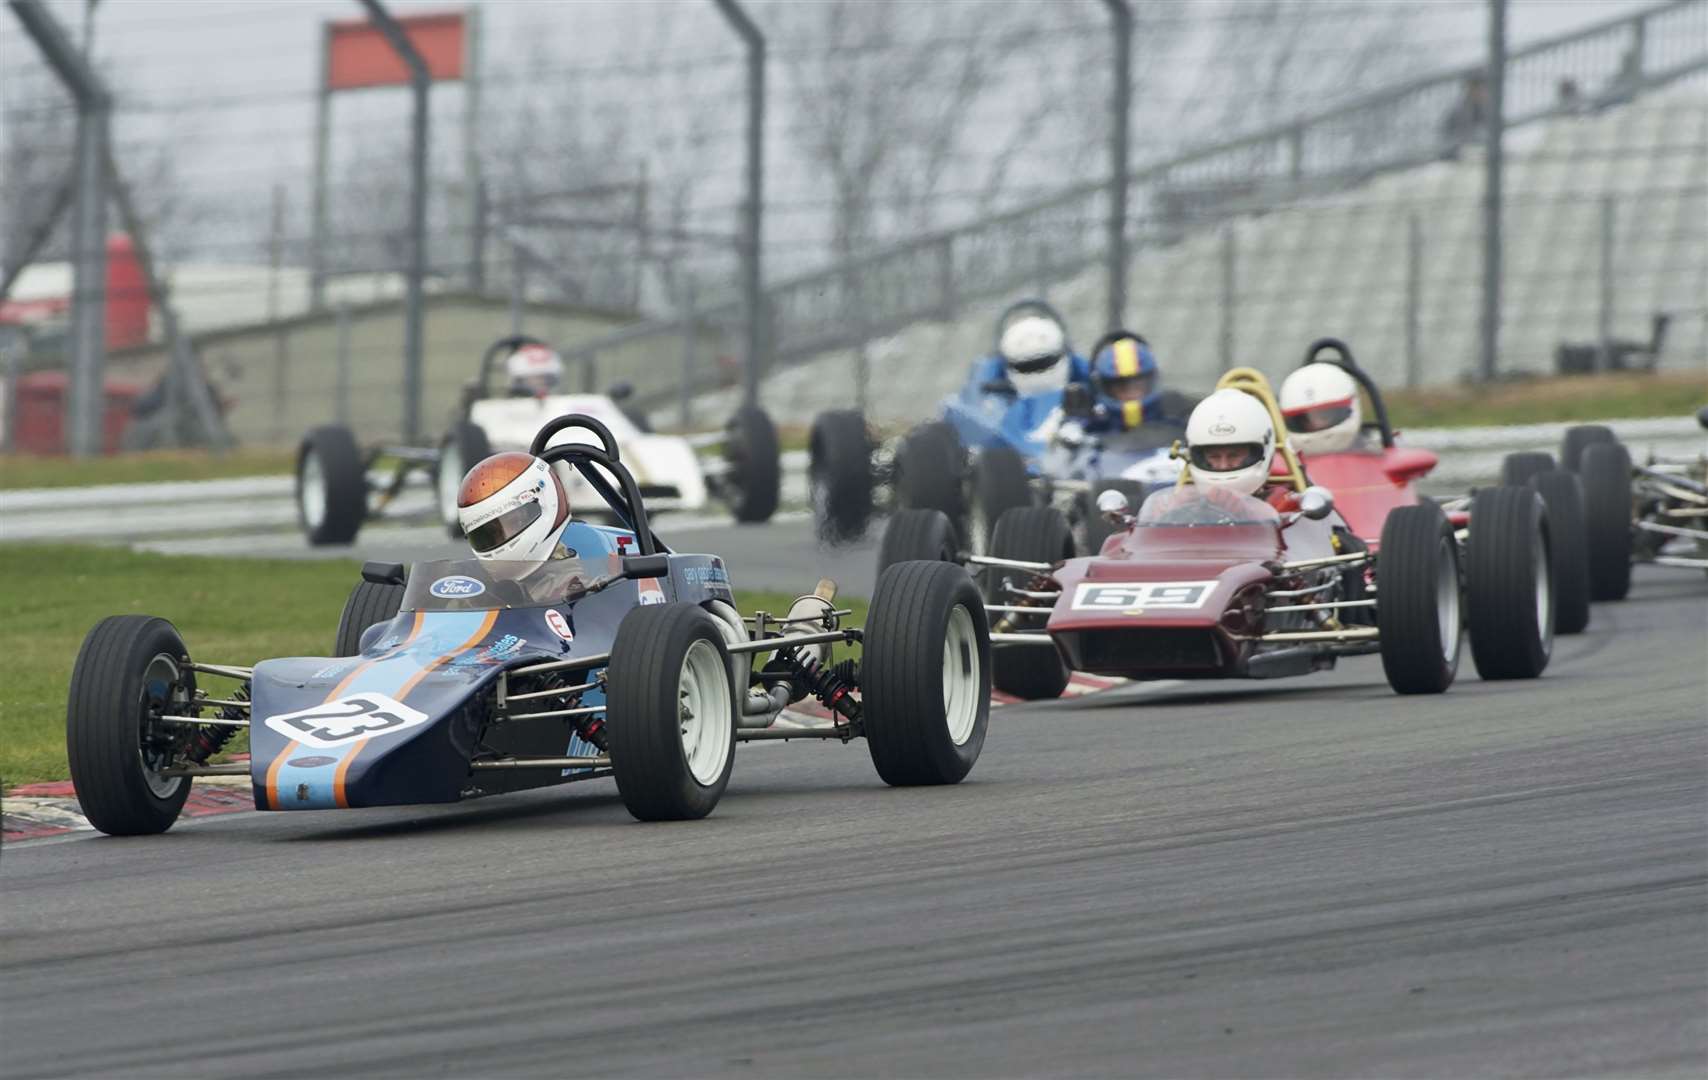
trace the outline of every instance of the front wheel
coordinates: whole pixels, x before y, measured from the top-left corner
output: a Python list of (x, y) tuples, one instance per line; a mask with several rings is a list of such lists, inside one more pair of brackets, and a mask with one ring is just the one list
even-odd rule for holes
[(1593, 601), (1613, 601), (1625, 599), (1630, 587), (1633, 546), (1633, 527), (1632, 468), (1628, 450), (1618, 442), (1588, 444), (1581, 453), (1579, 475), (1583, 485), (1590, 595)]
[(367, 513), (367, 487), (366, 468), (362, 453), (350, 429), (340, 425), (324, 425), (308, 432), (299, 445), (295, 489), (299, 523), (309, 543), (316, 546), (352, 543), (361, 527)]
[(1561, 634), (1579, 634), (1587, 628), (1591, 617), (1589, 560), (1581, 480), (1575, 473), (1562, 469), (1553, 469), (1533, 475), (1528, 483), (1541, 494), (1547, 510), (1555, 574), (1555, 630)]
[[(1074, 557), (1074, 541), (1065, 517), (1053, 507), (1027, 507), (1008, 511), (997, 522), (993, 531), (990, 554), (998, 558), (1053, 564)], [(1068, 685), (1069, 671), (1057, 648), (1040, 643), (1003, 645), (993, 667), (993, 682), (998, 689), (1025, 700), (1058, 698)], [(992, 566), (983, 570), (983, 592), (988, 603), (995, 605), (1021, 605), (1024, 599), (1017, 591), (1034, 576), (1030, 572)], [(1052, 609), (1048, 604), (1037, 607), (1037, 614), (1005, 614), (999, 621), (999, 628), (1025, 632), (1041, 632)]]
[(821, 538), (833, 543), (856, 539), (864, 534), (873, 511), (874, 484), (872, 439), (863, 415), (858, 410), (837, 410), (820, 414), (813, 423), (810, 435), (809, 490), (816, 524)]
[(362, 580), (355, 585), (346, 600), (335, 635), (333, 657), (353, 657), (361, 653), (361, 639), (366, 631), (377, 624), (388, 623), (398, 615), (405, 592), (405, 585)]
[(941, 511), (925, 509), (905, 509), (895, 512), (888, 520), (879, 548), (878, 569), (880, 574), (892, 564), (909, 561), (935, 561), (954, 563), (958, 561), (958, 540), (953, 525)]
[(1030, 506), (1033, 500), (1030, 477), (1025, 461), (1014, 448), (1004, 445), (993, 445), (980, 452), (973, 461), (972, 470), (971, 500), (968, 506), (968, 537), (970, 549), (976, 553), (987, 553), (994, 524), (1010, 509)]
[(944, 421), (934, 421), (919, 425), (906, 437), (897, 451), (893, 465), (895, 503), (898, 508), (933, 509), (943, 512), (956, 526), (958, 534), (962, 532), (966, 516), (966, 479), (967, 455), (954, 428)]
[(708, 613), (691, 604), (634, 607), (623, 618), (613, 642), (607, 676), (607, 717), (612, 768), (623, 803), (635, 818), (645, 821), (698, 819), (710, 814), (726, 788), (733, 763), (736, 699), (731, 680), (732, 669), (723, 634)]
[(861, 684), (864, 730), (872, 760), (882, 780), (893, 786), (953, 784), (964, 778), (978, 759), (985, 739), (990, 707), (990, 630), (978, 591), (962, 568), (943, 562), (903, 562), (889, 567), (879, 576), (864, 633)]
[(1377, 566), (1379, 643), (1384, 672), (1392, 688), (1399, 694), (1442, 694), (1455, 680), (1462, 644), (1458, 550), (1452, 525), (1438, 507), (1431, 503), (1393, 509), (1384, 522)]
[(726, 425), (725, 455), (728, 465), (733, 497), (730, 501), (730, 511), (739, 523), (761, 523), (769, 520), (779, 507), (781, 482), (781, 454), (778, 434), (770, 417), (758, 405), (743, 405)]
[(95, 828), (110, 835), (158, 834), (167, 830), (179, 816), (192, 784), (188, 777), (166, 775), (187, 735), (184, 727), (160, 720), (160, 716), (181, 713), (195, 693), (194, 675), (182, 663), (187, 651), (178, 631), (165, 619), (139, 615), (124, 615), (105, 618), (87, 634), (74, 665), (68, 692), (66, 741), (71, 780), (84, 814)]
[(1546, 669), (1551, 655), (1555, 625), (1554, 572), (1547, 509), (1539, 493), (1528, 487), (1502, 487), (1479, 490), (1473, 498), (1465, 554), (1469, 633), (1473, 659), (1480, 675), (1486, 680), (1536, 678)]

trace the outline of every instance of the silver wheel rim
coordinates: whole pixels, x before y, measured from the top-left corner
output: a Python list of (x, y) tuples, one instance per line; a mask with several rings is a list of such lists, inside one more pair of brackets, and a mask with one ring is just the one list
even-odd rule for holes
[(1545, 652), (1550, 649), (1553, 636), (1553, 624), (1552, 577), (1547, 557), (1548, 553), (1540, 529), (1533, 531), (1531, 542), (1531, 554), (1535, 575), (1536, 617), (1539, 638)]
[(722, 775), (733, 738), (729, 673), (712, 642), (698, 638), (688, 648), (680, 670), (678, 689), (678, 725), (683, 755), (692, 776), (701, 786), (710, 786)]
[[(144, 720), (139, 726), (137, 750), (139, 767), (150, 791), (158, 799), (170, 799), (185, 781), (184, 777), (162, 775), (160, 771), (171, 763), (171, 750), (163, 751), (147, 745), (146, 738), (154, 726), (146, 719), (154, 703), (182, 703), (189, 699), (181, 683), (181, 672), (176, 659), (166, 654), (157, 654), (148, 664), (142, 679), (142, 694), (139, 704)], [(165, 693), (158, 697), (154, 690), (165, 685)]]
[(1454, 554), (1454, 540), (1444, 537), (1438, 549), (1437, 593), (1438, 629), (1444, 662), (1451, 664), (1457, 656), (1461, 635), (1460, 606), (1460, 586)]
[(457, 505), (458, 496), (464, 471), (458, 447), (454, 441), (445, 443), (441, 450), (438, 472), (438, 493), (442, 519), (447, 526), (458, 522)]
[(951, 610), (943, 654), (943, 694), (947, 730), (952, 743), (957, 746), (964, 746), (972, 736), (980, 707), (980, 660), (974, 623), (969, 611), (963, 605), (957, 605)]
[(304, 521), (310, 530), (317, 529), (323, 524), (326, 514), (326, 486), (324, 474), (317, 454), (311, 451), (303, 459), (300, 476), (299, 505)]

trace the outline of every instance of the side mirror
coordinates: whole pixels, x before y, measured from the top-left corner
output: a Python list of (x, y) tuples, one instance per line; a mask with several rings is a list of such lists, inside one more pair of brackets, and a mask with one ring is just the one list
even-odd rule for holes
[(1091, 416), (1093, 411), (1093, 403), (1089, 387), (1082, 383), (1072, 383), (1064, 388), (1062, 402), (1063, 411), (1066, 416), (1078, 418), (1086, 418)]
[(618, 402), (626, 400), (633, 396), (635, 391), (633, 384), (627, 381), (619, 381), (611, 385), (607, 391), (607, 396)]
[(369, 561), (364, 563), (361, 569), (361, 577), (369, 583), (403, 585), (408, 581), (404, 564)]
[(654, 579), (668, 576), (669, 570), (668, 555), (656, 554), (647, 556), (631, 556), (623, 558), (622, 563), (623, 577), (633, 580), (642, 579)]
[(1313, 520), (1323, 520), (1334, 510), (1334, 500), (1332, 494), (1326, 489), (1315, 485), (1305, 489), (1300, 498), (1300, 513), (1303, 517)]
[(1117, 489), (1107, 489), (1099, 494), (1097, 501), (1097, 510), (1106, 521), (1118, 526), (1124, 526), (1132, 524), (1131, 505), (1126, 495)]

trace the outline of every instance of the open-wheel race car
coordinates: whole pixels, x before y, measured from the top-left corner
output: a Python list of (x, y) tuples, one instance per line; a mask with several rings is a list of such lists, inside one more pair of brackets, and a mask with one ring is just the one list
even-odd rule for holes
[[(1578, 425), (1565, 430), (1558, 464), (1581, 481), (1584, 506), (1586, 560), (1591, 598), (1598, 601), (1623, 600), (1629, 592), (1633, 565), (1641, 563), (1708, 570), (1708, 449), (1694, 457), (1662, 457), (1650, 452), (1640, 465), (1612, 430), (1602, 425)], [(1503, 463), (1503, 472), (1508, 478), (1555, 467), (1553, 458), (1544, 451), (1510, 454)], [(1708, 429), (1707, 406), (1697, 412), (1697, 423)]]
[[(770, 417), (754, 404), (740, 407), (723, 430), (688, 436), (657, 434), (646, 430), (645, 419), (622, 408), (631, 388), (620, 384), (607, 393), (512, 393), (499, 385), (497, 368), (502, 360), (523, 350), (550, 351), (542, 341), (523, 335), (499, 339), (484, 353), (477, 378), (469, 383), (448, 430), (432, 446), (362, 445), (350, 428), (335, 423), (311, 429), (299, 443), (295, 486), (299, 523), (311, 545), (352, 543), (364, 523), (385, 516), (413, 476), (431, 480), (439, 519), (453, 537), (460, 535), (454, 495), (466, 469), (494, 452), (525, 449), (543, 423), (568, 412), (595, 417), (611, 432), (653, 509), (698, 510), (715, 497), (725, 502), (738, 522), (764, 522), (776, 511), (780, 496), (781, 471), (779, 439)], [(577, 476), (570, 496), (590, 502), (597, 498), (589, 485)], [(382, 466), (390, 471), (382, 482), (374, 475)], [(566, 432), (564, 438), (585, 440), (584, 434)]]
[(1175, 489), (1150, 495), (1135, 515), (1120, 491), (1104, 492), (1099, 505), (1121, 525), (1094, 556), (1075, 557), (1068, 522), (1051, 506), (1011, 510), (997, 524), (988, 556), (958, 552), (948, 519), (931, 511), (904, 512), (891, 519), (896, 548), (914, 558), (943, 558), (978, 568), (993, 627), (995, 687), (1025, 699), (1059, 696), (1070, 671), (1140, 679), (1273, 678), (1327, 670), (1341, 657), (1379, 653), (1388, 682), (1400, 694), (1439, 693), (1452, 685), (1458, 668), (1464, 629), (1479, 673), (1487, 680), (1540, 676), (1551, 656), (1554, 620), (1553, 568), (1547, 505), (1531, 488), (1497, 487), (1474, 492), (1458, 526), (1432, 501), (1395, 505), (1384, 511), (1376, 544), (1364, 544), (1328, 490), (1311, 486), (1305, 466), (1289, 444), (1275, 400), (1261, 372), (1235, 368), (1217, 384), (1256, 396), (1272, 417), (1277, 443), (1271, 481), (1288, 510), (1256, 497), (1196, 486), (1189, 464)]
[[(248, 666), (194, 661), (172, 623), (144, 615), (109, 616), (89, 631), (77, 659), (69, 688), (67, 738), (72, 780), (90, 823), (110, 834), (160, 833), (174, 822), (197, 775), (247, 775), (257, 809), (281, 811), (433, 803), (611, 776), (631, 814), (642, 820), (689, 819), (709, 814), (726, 788), (737, 742), (768, 739), (864, 737), (880, 778), (892, 785), (953, 784), (971, 770), (985, 741), (990, 699), (989, 629), (977, 587), (961, 568), (937, 562), (896, 565), (878, 581), (865, 628), (845, 627), (828, 581), (782, 614), (739, 615), (721, 559), (669, 551), (651, 530), (639, 483), (623, 463), (613, 434), (591, 416), (564, 416), (541, 427), (530, 449), (559, 473), (573, 469), (605, 500), (619, 528), (569, 521), (562, 533), (570, 554), (516, 575), (494, 559), (366, 565), (337, 626), (335, 656), (270, 659)], [(834, 718), (827, 724), (795, 724), (783, 712), (811, 696)], [(249, 762), (217, 761), (234, 732), (249, 736)], [(553, 444), (553, 436), (570, 428), (589, 432), (599, 444)], [(861, 656), (837, 658), (835, 649), (858, 643)]]

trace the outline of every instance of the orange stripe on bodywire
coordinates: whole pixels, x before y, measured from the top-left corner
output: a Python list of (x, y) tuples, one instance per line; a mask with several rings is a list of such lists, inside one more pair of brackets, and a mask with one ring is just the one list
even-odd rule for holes
[(391, 655), (404, 648), (419, 635), (424, 624), (424, 612), (416, 611), (410, 633), (397, 648), (389, 651), (383, 656), (367, 660), (353, 668), (330, 692), (324, 701), (330, 703), (342, 695), (358, 676), (379, 660)]
[(1139, 374), (1140, 364), (1137, 343), (1132, 339), (1123, 339), (1116, 342), (1113, 347), (1113, 352), (1117, 375), (1125, 377), (1129, 377)]
[(336, 767), (333, 783), (333, 795), (336, 806), (340, 808), (349, 808), (345, 784), (349, 768), (369, 739), (363, 738), (354, 743)]
[(285, 761), (296, 753), (301, 744), (293, 740), (278, 754), (273, 759), (269, 766), (266, 777), (265, 793), (269, 809), (277, 810), (282, 808), (278, 795), (278, 774)]
[(479, 628), (466, 640), (454, 648), (440, 655), (425, 665), (402, 686), (397, 695), (398, 700), (403, 701), (414, 687), (434, 669), (466, 650), (475, 646), (485, 638), (494, 626), (498, 615), (498, 610), (489, 610)]

